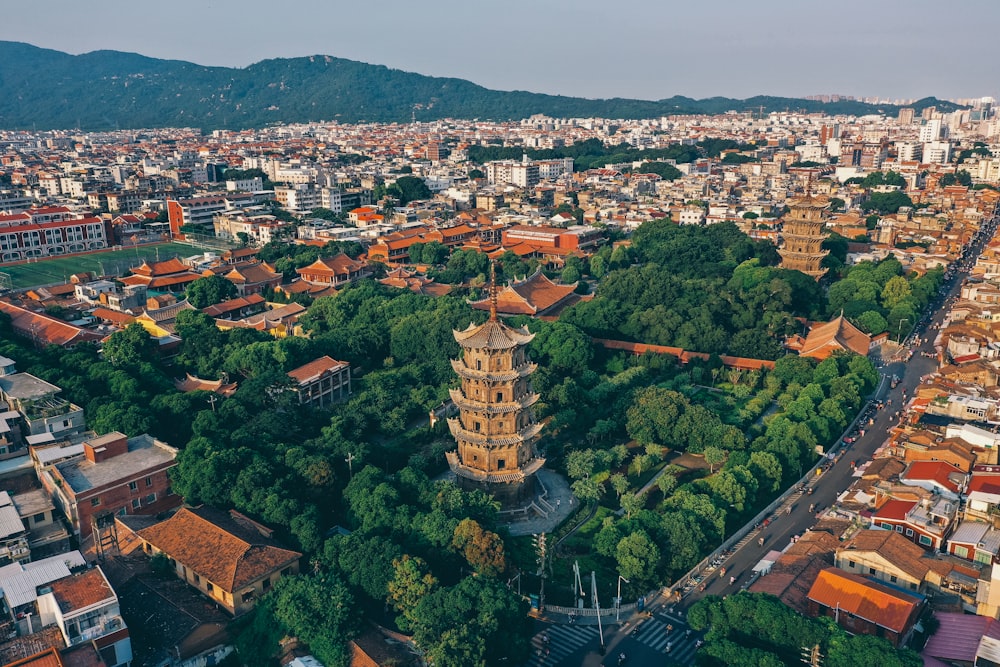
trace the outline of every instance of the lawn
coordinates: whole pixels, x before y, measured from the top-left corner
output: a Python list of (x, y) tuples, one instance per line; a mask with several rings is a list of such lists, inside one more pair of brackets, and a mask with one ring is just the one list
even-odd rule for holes
[(101, 275), (121, 275), (144, 260), (161, 261), (177, 256), (191, 256), (204, 251), (200, 248), (188, 244), (169, 242), (139, 246), (123, 250), (113, 250), (68, 256), (41, 259), (36, 262), (0, 265), (0, 273), (10, 275), (12, 289), (19, 289), (64, 282), (73, 274), (88, 271)]

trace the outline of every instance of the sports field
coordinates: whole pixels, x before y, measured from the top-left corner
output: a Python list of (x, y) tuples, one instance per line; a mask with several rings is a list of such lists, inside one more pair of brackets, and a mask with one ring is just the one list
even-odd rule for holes
[(158, 261), (166, 260), (176, 256), (185, 257), (203, 253), (204, 249), (184, 243), (169, 242), (137, 246), (132, 248), (34, 260), (29, 263), (0, 265), (0, 272), (10, 276), (12, 289), (19, 289), (64, 282), (74, 273), (89, 271), (97, 275), (123, 275), (129, 268), (139, 265), (143, 260)]

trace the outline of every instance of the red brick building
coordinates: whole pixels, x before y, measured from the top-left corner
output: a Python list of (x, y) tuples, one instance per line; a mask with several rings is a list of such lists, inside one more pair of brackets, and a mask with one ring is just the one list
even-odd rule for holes
[(135, 514), (152, 515), (180, 505), (182, 499), (172, 492), (167, 471), (174, 466), (177, 450), (146, 434), (130, 438), (117, 431), (84, 442), (84, 454), (45, 468), (40, 476), (43, 485), (69, 520), (75, 532), (83, 541), (92, 535), (94, 517), (113, 514)]

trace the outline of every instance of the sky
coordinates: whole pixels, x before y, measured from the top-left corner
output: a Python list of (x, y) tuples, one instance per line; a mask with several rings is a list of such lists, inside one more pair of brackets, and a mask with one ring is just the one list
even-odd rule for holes
[(660, 99), (672, 96), (744, 98), (760, 94), (794, 97), (834, 94), (900, 99), (934, 96), (941, 98), (1000, 97), (994, 28), (1000, 15), (998, 0), (834, 0), (499, 0), (365, 0), (173, 0), (164, 3), (147, 0), (37, 0), (3, 3), (0, 40), (25, 42), (74, 54), (107, 49), (215, 66), (244, 67), (267, 58), (330, 55), (428, 75), (464, 78), (492, 89), (519, 90), (594, 98)]

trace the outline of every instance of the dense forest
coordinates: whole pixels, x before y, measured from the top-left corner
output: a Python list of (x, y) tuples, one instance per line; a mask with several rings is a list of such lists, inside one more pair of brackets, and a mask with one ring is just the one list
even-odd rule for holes
[[(799, 110), (832, 114), (896, 113), (898, 107), (846, 101), (827, 103), (801, 99), (761, 96), (740, 100), (720, 97), (700, 100), (677, 96), (657, 101), (619, 99), (596, 100), (518, 91), (494, 91), (461, 79), (432, 77), (324, 55), (264, 60), (244, 68), (207, 67), (187, 62), (149, 58), (140, 55), (106, 50), (74, 55), (17, 42), (0, 42), (0, 127), (9, 128), (106, 130), (162, 127), (239, 128), (261, 127), (277, 123), (328, 121), (353, 122), (407, 122), (415, 111), (419, 121), (452, 118), (520, 119), (537, 114), (561, 117), (650, 118), (673, 114), (713, 114), (733, 110)], [(919, 111), (929, 105), (946, 112), (956, 107), (950, 103), (929, 97), (910, 106)]]

